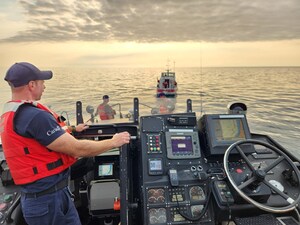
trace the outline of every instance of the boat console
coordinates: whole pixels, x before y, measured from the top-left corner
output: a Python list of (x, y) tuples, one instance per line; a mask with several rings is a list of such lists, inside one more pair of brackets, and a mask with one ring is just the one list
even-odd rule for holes
[[(265, 135), (251, 133), (245, 114), (205, 114), (199, 120), (193, 112), (188, 113), (145, 116), (141, 117), (139, 126), (140, 136), (140, 144), (137, 152), (137, 156), (133, 162), (127, 154), (125, 170), (131, 167), (130, 171), (140, 171), (134, 174), (126, 173), (129, 179), (125, 181), (123, 192), (129, 196), (124, 205), (125, 209), (121, 213), (121, 224), (161, 224), (227, 224), (231, 222), (238, 225), (249, 224), (299, 224), (298, 212), (299, 192), (299, 162), (280, 145), (271, 138)], [(139, 177), (132, 182), (131, 177)]]
[(188, 221), (201, 221), (201, 224), (214, 224), (214, 219), (212, 207), (207, 207), (212, 195), (210, 187), (208, 174), (206, 172), (208, 168), (202, 154), (197, 125), (197, 120), (195, 114), (190, 113), (188, 114), (172, 115), (141, 117), (141, 169), (141, 183), (140, 198), (143, 199), (141, 207), (143, 216), (143, 224), (172, 224), (185, 223)]
[[(104, 124), (92, 124), (85, 132), (73, 134), (78, 139), (88, 139), (97, 141), (109, 138), (117, 132), (128, 131), (132, 138), (130, 144), (115, 149), (95, 157), (80, 159), (71, 169), (70, 187), (75, 197), (74, 201), (84, 225), (108, 224), (137, 225), (183, 225), (188, 224), (221, 225), (231, 224), (242, 225), (246, 224), (267, 225), (285, 224), (292, 225), (299, 224), (299, 183), (300, 179), (299, 170), (300, 165), (299, 160), (270, 137), (266, 135), (252, 133), (245, 114), (235, 111), (235, 114), (209, 114), (203, 115), (199, 118), (191, 109), (191, 101), (187, 102), (187, 113), (160, 114), (139, 117), (138, 99), (134, 99), (134, 112), (133, 119), (127, 123)], [(4, 158), (1, 162), (1, 177), (0, 224), (26, 225), (21, 213), (19, 205), (19, 189), (14, 185)], [(77, 102), (77, 123), (82, 122), (81, 102)]]

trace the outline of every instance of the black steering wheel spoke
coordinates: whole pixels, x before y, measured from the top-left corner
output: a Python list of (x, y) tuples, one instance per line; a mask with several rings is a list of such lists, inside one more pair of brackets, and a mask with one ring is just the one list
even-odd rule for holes
[(246, 187), (247, 187), (257, 180), (257, 178), (253, 176), (254, 177), (252, 177), (239, 185), (238, 188), (241, 190), (245, 188)]
[(265, 180), (262, 182), (268, 186), (268, 187), (279, 195), (283, 198), (288, 201), (289, 198), (291, 201), (294, 201), (291, 197), (287, 195), (283, 192), (281, 191), (276, 187), (269, 182)]
[(265, 168), (264, 169), (265, 172), (267, 173), (268, 172), (276, 166), (281, 162), (286, 159), (285, 158), (284, 156), (279, 156), (277, 159)]
[(236, 149), (237, 149), (241, 156), (248, 166), (252, 172), (256, 170), (255, 169), (252, 164), (249, 160), (248, 158), (243, 151), (239, 145), (236, 145)]

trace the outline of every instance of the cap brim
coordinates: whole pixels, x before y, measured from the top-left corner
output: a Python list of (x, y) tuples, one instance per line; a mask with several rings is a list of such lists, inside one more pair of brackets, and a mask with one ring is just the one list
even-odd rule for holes
[(40, 76), (41, 75), (40, 79), (43, 80), (47, 80), (51, 79), (53, 75), (52, 71), (41, 71), (41, 72)]

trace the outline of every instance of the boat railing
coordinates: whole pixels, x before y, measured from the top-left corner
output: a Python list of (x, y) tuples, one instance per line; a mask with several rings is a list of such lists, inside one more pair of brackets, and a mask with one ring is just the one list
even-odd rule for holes
[(65, 117), (63, 115), (67, 116), (66, 117), (65, 120), (66, 118), (66, 125), (69, 126), (70, 126), (70, 117), (69, 116), (70, 112), (64, 111), (63, 110), (60, 114), (60, 116)]
[(139, 104), (146, 107), (151, 109), (151, 114), (153, 115), (154, 114), (158, 114), (159, 113), (159, 109), (157, 107), (153, 107), (146, 104), (140, 102)]
[(121, 118), (123, 118), (122, 112), (121, 105), (120, 103), (116, 103), (116, 104), (111, 105), (111, 107), (118, 106), (119, 116)]

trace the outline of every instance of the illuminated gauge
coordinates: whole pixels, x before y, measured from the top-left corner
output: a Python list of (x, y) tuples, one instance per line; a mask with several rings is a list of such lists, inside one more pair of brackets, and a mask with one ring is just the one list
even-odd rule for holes
[(148, 202), (149, 204), (158, 203), (164, 203), (165, 201), (165, 193), (164, 189), (160, 188), (158, 189), (149, 189), (148, 192)]
[(196, 201), (205, 200), (205, 194), (203, 190), (200, 186), (192, 186), (189, 191), (189, 193), (191, 201)]
[(154, 216), (150, 216), (149, 219), (149, 223), (152, 224), (158, 224), (158, 218), (157, 218)]
[(193, 217), (197, 217), (200, 216), (201, 213), (203, 209), (203, 205), (194, 205), (192, 206), (191, 207), (191, 212)]
[(156, 189), (156, 193), (159, 193), (157, 194), (161, 196), (164, 195), (165, 192), (164, 189), (160, 188), (161, 189)]
[(166, 219), (167, 221), (166, 216), (166, 209), (164, 208), (159, 208), (158, 210), (158, 214), (159, 216), (158, 217), (159, 223), (166, 223)]
[(158, 219), (156, 213), (157, 215), (156, 210), (157, 209), (150, 209), (148, 213), (149, 213), (149, 223), (152, 224), (157, 224), (158, 223)]
[(166, 210), (165, 208), (161, 208), (155, 209), (153, 208), (148, 211), (149, 215), (149, 223), (151, 224), (166, 223)]

